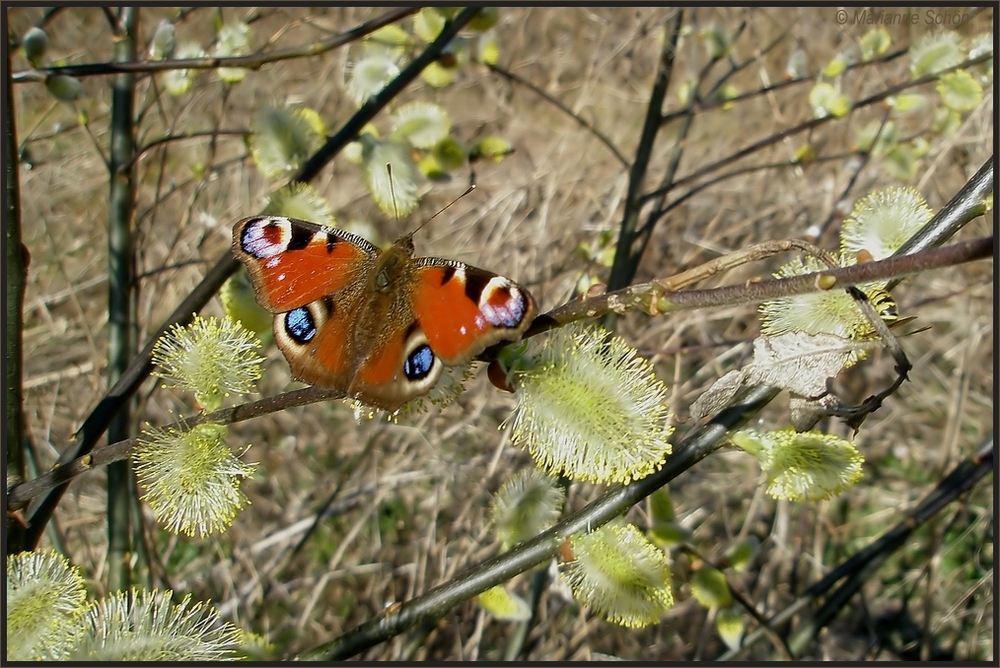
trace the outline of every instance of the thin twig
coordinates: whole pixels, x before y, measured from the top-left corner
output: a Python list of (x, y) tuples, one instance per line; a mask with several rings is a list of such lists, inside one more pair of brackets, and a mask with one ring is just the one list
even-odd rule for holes
[(624, 167), (628, 167), (628, 161), (608, 137), (560, 101), (533, 83), (497, 65), (486, 63), (487, 69), (527, 88), (559, 109), (586, 129), (598, 139), (615, 157)]
[[(702, 95), (701, 88), (711, 68), (721, 60), (721, 55), (709, 61), (703, 68), (696, 79), (690, 102), (676, 114), (671, 115), (671, 120), (683, 116), (683, 122), (677, 133), (674, 146), (670, 153), (665, 174), (656, 190), (660, 194), (653, 199), (653, 206), (645, 221), (636, 231), (635, 239), (638, 243), (630, 258), (629, 273), (634, 276), (652, 238), (652, 233), (665, 211), (663, 205), (667, 195), (676, 185), (675, 179), (683, 153), (683, 147), (695, 120), (696, 110), (702, 109), (701, 102), (703, 98), (715, 99), (719, 90), (735, 75), (774, 49), (783, 42), (788, 31), (784, 31), (769, 43), (761, 53), (738, 64), (730, 61), (730, 68), (720, 76), (706, 93)], [(742, 22), (734, 32), (731, 39), (735, 42), (747, 27), (746, 22)], [(650, 201), (647, 197), (639, 197), (643, 206)], [(668, 116), (664, 113), (663, 120)]]
[[(745, 166), (728, 171), (693, 186), (681, 195), (674, 199), (657, 211), (659, 217), (664, 216), (700, 192), (729, 179), (759, 171), (785, 169), (795, 167), (806, 167), (827, 162), (842, 161), (846, 158), (853, 157), (856, 153), (840, 153), (823, 156), (818, 156), (807, 161), (789, 160), (779, 162)], [(651, 216), (650, 222), (657, 222), (658, 218), (653, 220)]]
[[(655, 315), (690, 308), (757, 303), (778, 298), (818, 291), (820, 285), (833, 278), (832, 287), (844, 288), (863, 283), (908, 276), (929, 270), (992, 257), (994, 237), (990, 236), (909, 255), (778, 279), (767, 279), (747, 284), (726, 286), (712, 289), (675, 291), (670, 279), (640, 284), (587, 299), (571, 301), (536, 318), (525, 336), (530, 336), (566, 323), (602, 315), (609, 310), (621, 314), (633, 310)], [(756, 250), (759, 244), (740, 252)], [(764, 244), (785, 244), (790, 242), (768, 242)]]
[[(13, 510), (21, 509), (32, 499), (45, 492), (67, 484), (81, 474), (130, 457), (135, 446), (143, 439), (139, 436), (124, 439), (94, 450), (90, 453), (54, 467), (49, 471), (29, 481), (9, 488), (7, 497), (8, 507)], [(315, 387), (310, 387), (234, 407), (221, 409), (207, 414), (199, 414), (168, 425), (164, 429), (189, 430), (203, 423), (232, 424), (269, 414), (322, 401), (344, 397), (343, 392)]]
[(111, 62), (48, 67), (14, 73), (13, 83), (42, 82), (49, 76), (60, 75), (79, 77), (98, 76), (123, 73), (142, 74), (166, 71), (192, 69), (213, 69), (221, 67), (237, 67), (255, 70), (266, 64), (274, 62), (318, 55), (352, 42), (384, 26), (397, 21), (417, 11), (418, 7), (405, 7), (387, 11), (383, 15), (347, 31), (331, 36), (308, 45), (269, 53), (243, 56), (198, 58), (175, 60)]
[(159, 146), (169, 143), (196, 138), (209, 137), (231, 136), (235, 138), (245, 138), (250, 131), (247, 129), (236, 130), (238, 129), (219, 129), (215, 130), (191, 131), (185, 131), (151, 140), (139, 148), (133, 158), (133, 162), (139, 159), (147, 152)]
[[(769, 94), (788, 87), (804, 83), (815, 84), (820, 75), (815, 73), (785, 80), (744, 93), (731, 98), (719, 99), (698, 100), (695, 106), (695, 111), (705, 111), (720, 107), (725, 104), (737, 103), (760, 96)], [(901, 49), (887, 54), (877, 59), (850, 64), (845, 68), (845, 72), (864, 67), (883, 65), (907, 54), (909, 49)], [(686, 108), (664, 115), (663, 122), (667, 123), (689, 112)]]
[(665, 36), (659, 59), (659, 64), (652, 88), (644, 122), (640, 135), (635, 158), (630, 167), (628, 188), (625, 200), (625, 208), (620, 226), (612, 265), (608, 282), (609, 288), (613, 290), (625, 287), (631, 282), (630, 261), (642, 202), (640, 198), (652, 155), (656, 136), (661, 126), (662, 109), (673, 71), (683, 14), (683, 10), (675, 8), (664, 24)]
[[(689, 174), (678, 179), (673, 185), (674, 187), (686, 184), (714, 171), (783, 140), (786, 138), (836, 120), (832, 115), (817, 119), (810, 119), (790, 128), (786, 128), (761, 139), (739, 150), (732, 154), (700, 168)], [(941, 74), (971, 67), (991, 59), (993, 54), (986, 54), (937, 73), (928, 75), (892, 86), (859, 101), (854, 104), (852, 110), (867, 107), (909, 88), (937, 81)], [(645, 202), (656, 197), (660, 194), (658, 190), (643, 194), (639, 201)]]

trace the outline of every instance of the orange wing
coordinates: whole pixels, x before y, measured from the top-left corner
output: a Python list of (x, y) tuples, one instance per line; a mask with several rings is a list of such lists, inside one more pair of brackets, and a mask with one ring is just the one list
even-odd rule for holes
[(509, 279), (465, 264), (434, 258), (420, 258), (413, 276), (412, 291), (413, 312), (425, 334), (431, 349), (446, 365), (455, 366), (467, 363), (489, 346), (502, 341), (517, 341), (529, 326), (537, 310), (534, 300), (528, 291)]
[(289, 311), (336, 293), (348, 285), (360, 280), (370, 272), (378, 252), (377, 248), (361, 237), (344, 231), (290, 218), (273, 216), (257, 216), (240, 220), (233, 229), (233, 253), (249, 270), (260, 305), (274, 313)]

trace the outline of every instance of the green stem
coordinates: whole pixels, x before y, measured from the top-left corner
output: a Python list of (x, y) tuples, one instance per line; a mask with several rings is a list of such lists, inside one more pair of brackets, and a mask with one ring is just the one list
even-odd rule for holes
[[(109, 329), (108, 374), (109, 385), (114, 385), (125, 372), (134, 353), (134, 326), (133, 291), (134, 259), (131, 224), (135, 198), (134, 170), (121, 168), (131, 163), (135, 148), (133, 115), (135, 99), (134, 84), (136, 75), (129, 73), (114, 75), (112, 86), (109, 215)], [(109, 466), (107, 476), (107, 502), (109, 550), (108, 589), (112, 591), (127, 589), (131, 582), (130, 562), (131, 558), (130, 466), (128, 459)], [(137, 33), (139, 9), (123, 8), (114, 47), (114, 59), (119, 62), (130, 62), (136, 59), (135, 37)], [(131, 419), (130, 406), (127, 402), (109, 424), (108, 441), (114, 442), (128, 437)]]

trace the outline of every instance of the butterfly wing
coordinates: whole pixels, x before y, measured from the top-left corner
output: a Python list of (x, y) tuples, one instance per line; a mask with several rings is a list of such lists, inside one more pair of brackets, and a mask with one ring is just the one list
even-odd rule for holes
[[(444, 366), (457, 366), (467, 363), (491, 345), (506, 340), (517, 340), (528, 327), (537, 310), (534, 300), (526, 290), (509, 279), (465, 264), (436, 258), (419, 258), (402, 264), (405, 268), (398, 273), (389, 272), (393, 290), (385, 297), (393, 302), (374, 308), (369, 313), (378, 313), (384, 320), (378, 324), (361, 325), (369, 334), (371, 348), (364, 356), (350, 385), (349, 393), (367, 403), (393, 411), (411, 399), (427, 393), (437, 382)], [(380, 266), (396, 266), (392, 261), (379, 262)], [(387, 253), (404, 251), (398, 247)]]
[(413, 313), (432, 351), (445, 365), (456, 366), (468, 363), (488, 347), (500, 342), (518, 340), (530, 324), (537, 311), (535, 301), (528, 291), (510, 279), (469, 265), (437, 258), (420, 258), (413, 273), (411, 296)]
[(294, 377), (309, 384), (346, 390), (354, 373), (352, 317), (361, 306), (363, 288), (379, 251), (364, 238), (343, 231), (291, 218), (272, 216), (258, 216), (240, 220), (233, 229), (233, 253), (248, 269), (260, 304), (275, 314), (273, 329), (276, 343), (288, 361)]
[(443, 368), (442, 361), (434, 355), (423, 332), (411, 318), (410, 328), (402, 327), (382, 330), (375, 340), (369, 352), (361, 362), (349, 385), (348, 393), (364, 402), (393, 412), (412, 398), (425, 394), (437, 383)]
[(285, 217), (259, 216), (241, 220), (234, 228), (233, 253), (248, 267), (260, 304), (276, 314), (274, 325), (275, 338), (297, 379), (315, 385), (337, 389), (368, 403), (391, 411), (432, 389), (444, 366), (464, 365), (496, 342), (518, 340), (530, 324), (537, 310), (531, 294), (509, 279), (462, 263), (435, 258), (412, 259), (412, 241), (406, 236), (384, 252), (355, 234)]
[(364, 279), (371, 270), (379, 250), (362, 237), (340, 230), (286, 217), (272, 216), (257, 216), (240, 220), (233, 229), (233, 253), (249, 270), (260, 305), (274, 313), (287, 312), (336, 293)]

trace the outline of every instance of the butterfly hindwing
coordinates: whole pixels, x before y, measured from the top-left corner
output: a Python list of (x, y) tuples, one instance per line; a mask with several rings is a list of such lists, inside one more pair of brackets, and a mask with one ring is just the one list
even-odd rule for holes
[(347, 345), (351, 335), (350, 324), (343, 312), (347, 310), (333, 298), (328, 296), (275, 316), (273, 328), (276, 343), (289, 363), (294, 378), (304, 382), (323, 387), (346, 387), (352, 375), (351, 358)]
[(429, 391), (437, 382), (443, 368), (442, 362), (432, 351), (424, 333), (415, 321), (407, 330), (386, 331), (387, 336), (380, 336), (370, 354), (361, 362), (348, 393), (367, 403), (394, 411), (408, 401)]
[[(348, 393), (370, 404), (394, 410), (406, 402), (429, 391), (437, 382), (444, 366), (457, 366), (467, 363), (490, 346), (501, 341), (518, 339), (528, 327), (537, 309), (533, 299), (528, 292), (509, 279), (462, 263), (436, 258), (415, 258), (390, 279), (394, 289), (392, 307), (387, 309), (380, 328), (370, 334), (371, 348), (360, 363)], [(380, 258), (378, 266), (398, 266)]]

